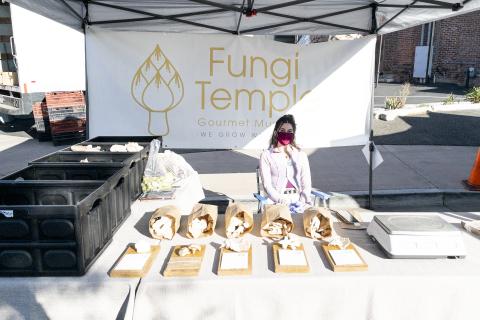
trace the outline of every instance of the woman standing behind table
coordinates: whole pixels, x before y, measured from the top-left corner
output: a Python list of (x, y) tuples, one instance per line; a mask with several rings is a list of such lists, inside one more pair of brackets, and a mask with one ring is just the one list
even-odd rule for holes
[(287, 114), (278, 119), (275, 125), (268, 150), (264, 150), (260, 157), (260, 171), (264, 189), (268, 197), (272, 202), (282, 204), (313, 205), (310, 197), (311, 189), (311, 177), (309, 163), (306, 153), (300, 150), (295, 141), (296, 124), (293, 115)]

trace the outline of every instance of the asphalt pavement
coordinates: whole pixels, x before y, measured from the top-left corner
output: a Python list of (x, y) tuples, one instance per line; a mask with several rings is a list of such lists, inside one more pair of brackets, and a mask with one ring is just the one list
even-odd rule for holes
[[(467, 111), (443, 112), (429, 112), (423, 115), (419, 115), (399, 117), (392, 121), (386, 121), (375, 119), (373, 123), (374, 137), (375, 143), (379, 145), (428, 145), (451, 146), (480, 146), (480, 110), (469, 110)], [(407, 104), (416, 104), (442, 102), (452, 93), (458, 102), (459, 101), (465, 100), (466, 87), (449, 84), (423, 85), (412, 85), (410, 87), (410, 93), (407, 99)], [(375, 90), (375, 107), (384, 107), (386, 97), (391, 96), (397, 96), (401, 88), (402, 84), (379, 83), (378, 87)]]
[(480, 110), (469, 110), (467, 111), (445, 112), (429, 112), (424, 115), (420, 115), (399, 117), (392, 121), (374, 120), (373, 125), (375, 143), (381, 145), (438, 145), (461, 146), (480, 146)]
[[(464, 100), (466, 91), (465, 87), (452, 84), (445, 84), (425, 85), (411, 84), (410, 88), (410, 92), (406, 102), (408, 104), (416, 104), (440, 102), (444, 100), (451, 94), (453, 94), (457, 100)], [(375, 88), (374, 107), (384, 107), (386, 98), (390, 96), (399, 96), (402, 84), (384, 83), (379, 83), (377, 87)]]

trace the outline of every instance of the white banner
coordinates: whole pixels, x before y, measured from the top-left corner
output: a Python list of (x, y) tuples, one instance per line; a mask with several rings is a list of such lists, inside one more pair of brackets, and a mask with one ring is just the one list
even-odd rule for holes
[(281, 43), (258, 37), (218, 35), (168, 34), (159, 33), (108, 31), (89, 27), (87, 34), (87, 57), (90, 136), (120, 136), (163, 135), (166, 147), (191, 148), (237, 148), (260, 149), (267, 148), (275, 121), (284, 114), (289, 113), (295, 116), (297, 124), (297, 143), (306, 148), (364, 144), (368, 139), (368, 124), (372, 90), (375, 38), (371, 37), (349, 41), (339, 41), (301, 46)]

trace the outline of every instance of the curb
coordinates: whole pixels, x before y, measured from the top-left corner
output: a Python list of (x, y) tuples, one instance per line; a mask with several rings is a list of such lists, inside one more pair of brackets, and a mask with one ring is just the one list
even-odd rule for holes
[[(389, 208), (427, 207), (430, 206), (459, 206), (470, 207), (474, 206), (478, 207), (480, 212), (480, 192), (470, 191), (463, 189), (408, 189), (404, 190), (377, 190), (373, 192), (373, 198), (374, 206)], [(367, 207), (369, 199), (368, 192), (364, 191), (356, 192), (334, 193), (334, 196), (330, 199), (329, 206), (337, 208)]]
[[(441, 103), (432, 103), (412, 104), (408, 104), (404, 107), (399, 109), (389, 110), (382, 108), (375, 108), (378, 109), (374, 111), (374, 118), (379, 120), (390, 121), (394, 120), (400, 116), (419, 115), (426, 114), (429, 112), (445, 112), (454, 111), (475, 110), (480, 109), (480, 104), (476, 104), (468, 102), (461, 102), (445, 105)], [(418, 107), (421, 105), (427, 105), (423, 107)]]
[[(480, 212), (480, 192), (476, 191), (470, 191), (463, 189), (404, 189), (400, 190), (374, 190), (373, 195), (374, 207), (405, 209), (423, 207), (443, 207), (447, 206), (464, 207), (476, 207)], [(335, 208), (365, 208), (368, 206), (369, 196), (368, 191), (346, 191), (342, 192), (328, 192), (333, 195), (328, 202), (330, 207)], [(221, 197), (206, 197), (213, 202), (230, 199), (236, 202), (247, 203), (251, 204), (257, 202), (251, 195), (237, 195), (229, 197), (225, 196)]]

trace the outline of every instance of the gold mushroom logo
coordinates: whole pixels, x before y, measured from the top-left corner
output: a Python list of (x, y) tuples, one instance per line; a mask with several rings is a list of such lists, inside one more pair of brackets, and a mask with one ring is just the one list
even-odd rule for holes
[(133, 98), (137, 104), (148, 112), (148, 130), (151, 135), (160, 136), (165, 136), (169, 134), (168, 112), (175, 108), (182, 100), (184, 95), (184, 88), (182, 80), (178, 72), (171, 62), (165, 55), (158, 44), (153, 51), (142, 64), (135, 73), (131, 85), (131, 93)]

